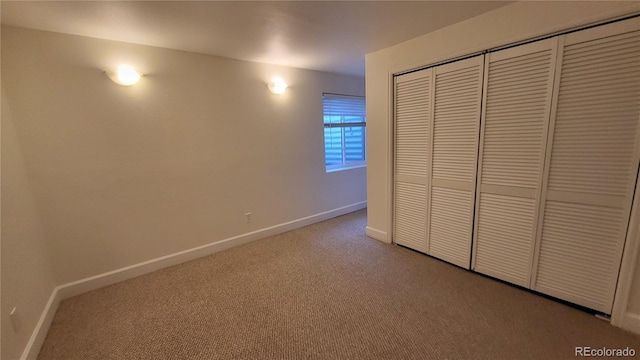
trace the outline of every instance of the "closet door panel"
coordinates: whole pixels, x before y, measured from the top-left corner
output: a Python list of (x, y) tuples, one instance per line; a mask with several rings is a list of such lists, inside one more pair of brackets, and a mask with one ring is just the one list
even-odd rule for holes
[(557, 39), (555, 38), (488, 54), (486, 58), (486, 73), (478, 173), (479, 174), (474, 245), (473, 270), (529, 288), (533, 257), (547, 133), (556, 60)]
[(395, 168), (394, 177), (394, 234), (393, 238), (395, 243), (423, 252), (427, 252), (427, 204), (428, 164), (431, 120), (432, 114), (432, 69), (400, 76), (395, 78), (395, 152), (394, 164)]
[(431, 200), (430, 244), (428, 254), (465, 268), (469, 269), (469, 263), (471, 247), (471, 225), (473, 213), (473, 199), (472, 192), (468, 190), (464, 191), (437, 187), (432, 187)]
[(396, 182), (395, 197), (395, 231), (394, 242), (396, 243), (419, 251), (426, 252), (426, 190), (425, 185), (414, 184), (407, 182)]
[(533, 223), (536, 208), (535, 199), (486, 193), (480, 194), (480, 203), (478, 223), (483, 225), (478, 227), (477, 236), (482, 242), (481, 246), (477, 246), (475, 258), (481, 260), (475, 264), (477, 271), (521, 286), (528, 286), (530, 271), (530, 261), (529, 256), (531, 244), (531, 235), (534, 229)]
[(483, 56), (472, 58), (436, 67), (434, 71), (435, 77), (435, 89), (432, 164), (429, 209), (429, 245), (428, 254), (465, 268), (469, 268), (471, 248), (477, 157), (483, 69)]
[(535, 290), (573, 302), (603, 312), (610, 313), (613, 297), (612, 285), (615, 286), (619, 265), (617, 240), (624, 236), (621, 226), (622, 209), (559, 201), (547, 200), (545, 207), (544, 223), (537, 275), (534, 286)]
[(638, 138), (640, 115), (640, 31), (617, 34), (607, 33), (607, 26), (566, 36), (562, 56), (562, 63), (557, 86), (557, 103), (548, 152), (548, 178), (545, 182), (543, 220), (533, 284), (533, 289), (606, 313), (611, 311), (639, 161)]

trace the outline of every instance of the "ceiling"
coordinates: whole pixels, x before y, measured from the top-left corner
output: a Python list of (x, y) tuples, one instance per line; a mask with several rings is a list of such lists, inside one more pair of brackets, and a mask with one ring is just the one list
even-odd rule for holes
[(1, 24), (195, 52), (246, 60), (317, 70), (364, 76), (364, 55), (509, 4), (502, 1), (336, 1), (93, 1), (3, 1), (1, 3)]

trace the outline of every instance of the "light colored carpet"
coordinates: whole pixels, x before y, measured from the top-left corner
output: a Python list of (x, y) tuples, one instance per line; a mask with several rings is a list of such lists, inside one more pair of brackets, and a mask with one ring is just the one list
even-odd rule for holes
[(616, 328), (586, 312), (479, 275), (401, 247), (381, 243), (365, 236), (366, 212), (362, 210), (354, 213), (255, 242), (74, 297), (61, 303), (39, 357), (43, 359), (555, 359), (574, 358), (574, 346), (640, 349), (640, 337)]

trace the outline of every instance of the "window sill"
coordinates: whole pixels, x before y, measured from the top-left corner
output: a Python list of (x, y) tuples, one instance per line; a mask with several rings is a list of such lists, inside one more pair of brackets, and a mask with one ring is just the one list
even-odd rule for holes
[(355, 165), (348, 165), (336, 167), (326, 168), (326, 173), (338, 172), (339, 171), (350, 170), (360, 168), (367, 167), (367, 164), (357, 164)]

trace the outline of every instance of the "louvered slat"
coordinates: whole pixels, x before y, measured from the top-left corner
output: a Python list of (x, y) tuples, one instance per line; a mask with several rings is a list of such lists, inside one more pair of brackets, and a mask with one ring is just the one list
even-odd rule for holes
[(530, 255), (533, 249), (532, 244), (532, 236), (535, 207), (535, 200), (509, 196), (481, 193), (480, 197), (477, 235), (478, 246), (475, 254), (476, 258), (475, 270), (488, 275), (523, 286), (529, 287), (530, 265)]
[[(640, 52), (640, 34), (632, 37), (627, 34), (620, 39), (599, 40), (594, 45), (580, 44), (576, 47), (567, 46), (564, 52), (556, 121), (554, 135), (549, 180), (549, 189), (560, 191), (578, 191), (590, 193), (617, 196), (624, 196), (627, 192), (638, 123), (638, 108), (640, 104), (640, 82), (637, 77), (621, 85), (619, 80), (604, 76), (584, 84), (582, 78), (595, 72), (593, 58), (598, 58), (602, 55), (609, 60), (611, 70), (620, 71), (614, 54), (617, 50), (617, 56), (623, 57), (629, 53)], [(581, 110), (601, 110), (600, 115), (596, 117), (585, 117), (572, 114), (570, 103), (582, 102)], [(635, 61), (625, 66), (625, 72), (640, 73), (640, 56), (636, 56)], [(625, 113), (607, 113), (606, 109), (617, 109), (622, 107), (631, 109)], [(622, 46), (622, 51), (616, 48)]]
[(427, 164), (430, 110), (430, 76), (426, 76), (404, 82), (397, 82), (395, 127), (396, 135), (396, 174), (427, 177)]
[(473, 203), (473, 199), (472, 192), (433, 187), (431, 193), (429, 254), (464, 268), (469, 268), (470, 252), (470, 241), (472, 234), (470, 223), (470, 219), (472, 219)]
[(543, 170), (544, 157), (556, 58), (557, 39), (551, 39), (488, 54), (487, 77), (485, 86), (483, 122), (479, 170), (479, 193), (476, 208), (476, 223), (473, 265), (474, 270), (524, 287), (529, 287), (537, 223), (537, 214)]
[(477, 57), (442, 66), (436, 67), (435, 90), (435, 98), (432, 175), (433, 179), (449, 180), (471, 182), (475, 180), (475, 166), (477, 154), (477, 142), (479, 127), (480, 98), (482, 75), (482, 57)]
[(435, 71), (434, 112), (431, 194), (429, 208), (429, 243), (428, 254), (468, 269), (470, 260), (475, 192), (475, 185), (483, 68), (483, 56), (476, 57), (436, 67)]
[(640, 117), (640, 31), (565, 45), (563, 52), (562, 67), (558, 86), (557, 109), (550, 153), (545, 207), (533, 289), (606, 313), (611, 312), (625, 234), (638, 160), (636, 144)]
[(398, 244), (423, 252), (427, 252), (426, 243), (426, 186), (408, 183), (395, 182), (395, 228), (394, 241)]
[(578, 204), (572, 204), (547, 200), (544, 221), (535, 288), (539, 291), (565, 299), (601, 311), (606, 311), (611, 305), (610, 281), (617, 276), (617, 267), (611, 266), (611, 260), (616, 256), (617, 242), (621, 234), (622, 209), (609, 208)]
[[(482, 176), (482, 183), (496, 185), (533, 188), (537, 187), (544, 141), (544, 124), (548, 116), (546, 101), (550, 92), (549, 80), (554, 59), (552, 48), (512, 58), (508, 58), (494, 62), (490, 62), (489, 67), (486, 105)], [(509, 163), (492, 159), (502, 157), (506, 152), (516, 161)]]
[(431, 69), (412, 74), (396, 77), (395, 110), (395, 153), (394, 162), (395, 166), (394, 203), (394, 242), (422, 252), (427, 252), (427, 166), (430, 119), (432, 110), (431, 75)]

